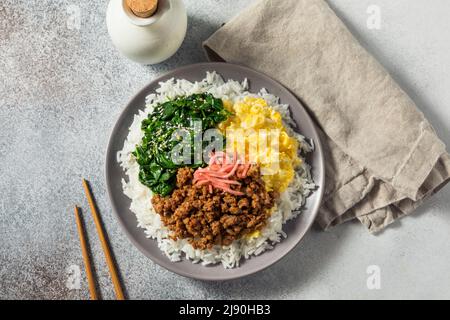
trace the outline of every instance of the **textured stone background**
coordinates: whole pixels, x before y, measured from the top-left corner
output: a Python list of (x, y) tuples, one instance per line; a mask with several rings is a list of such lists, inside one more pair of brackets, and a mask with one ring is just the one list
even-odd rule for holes
[[(110, 44), (105, 23), (106, 1), (2, 0), (0, 6), (0, 298), (51, 299), (87, 299), (88, 295), (72, 208), (75, 203), (88, 208), (81, 186), (81, 176), (91, 181), (129, 298), (194, 298), (198, 299), (235, 298), (450, 298), (448, 268), (450, 264), (450, 213), (450, 187), (445, 188), (412, 216), (397, 223), (379, 236), (371, 236), (357, 222), (340, 226), (327, 233), (314, 229), (288, 257), (269, 269), (247, 278), (226, 283), (209, 283), (187, 279), (171, 273), (154, 264), (135, 249), (124, 235), (112, 214), (105, 190), (104, 165), (105, 151), (110, 131), (118, 115), (132, 95), (157, 75), (180, 66), (205, 60), (200, 42), (249, 3), (242, 0), (185, 0), (190, 18), (187, 38), (177, 54), (165, 63), (155, 66), (141, 66), (126, 60)], [(363, 43), (387, 68), (417, 103), (435, 127), (439, 135), (450, 145), (450, 83), (448, 73), (450, 69), (450, 2), (446, 0), (358, 0), (328, 0)], [(108, 273), (90, 214), (85, 210), (90, 243), (103, 298), (114, 298)], [(367, 7), (371, 4), (378, 4), (382, 11), (382, 30), (370, 30), (366, 27)], [(366, 286), (366, 267), (373, 264), (381, 268), (381, 290), (368, 290)], [(79, 265), (83, 275), (81, 290), (71, 290), (65, 285), (69, 275), (67, 268), (72, 265)], [(82, 23), (80, 30), (67, 28), (71, 5), (80, 10)]]

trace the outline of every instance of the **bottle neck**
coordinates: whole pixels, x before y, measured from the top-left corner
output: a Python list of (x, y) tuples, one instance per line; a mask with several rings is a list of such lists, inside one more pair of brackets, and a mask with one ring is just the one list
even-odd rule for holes
[(155, 23), (163, 17), (171, 8), (171, 0), (157, 0), (157, 8), (151, 16), (146, 18), (137, 16), (132, 10), (128, 4), (127, 5), (128, 0), (122, 0), (122, 8), (125, 15), (131, 23), (137, 26), (142, 26), (142, 27), (151, 25)]

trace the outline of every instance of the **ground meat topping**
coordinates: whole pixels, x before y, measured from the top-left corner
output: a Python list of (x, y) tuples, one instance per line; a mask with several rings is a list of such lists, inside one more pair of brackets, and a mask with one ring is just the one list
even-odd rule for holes
[(274, 193), (266, 191), (260, 175), (259, 166), (252, 166), (249, 170), (246, 178), (239, 180), (241, 184), (234, 189), (243, 193), (245, 195), (234, 195), (215, 188), (211, 193), (206, 186), (193, 185), (194, 172), (192, 168), (182, 168), (177, 171), (177, 187), (170, 196), (165, 197), (155, 194), (152, 199), (152, 203), (155, 210), (172, 233), (171, 237), (176, 240), (186, 238), (197, 249), (204, 249), (211, 248), (215, 245), (230, 245), (233, 241), (259, 230), (264, 227), (274, 205)]

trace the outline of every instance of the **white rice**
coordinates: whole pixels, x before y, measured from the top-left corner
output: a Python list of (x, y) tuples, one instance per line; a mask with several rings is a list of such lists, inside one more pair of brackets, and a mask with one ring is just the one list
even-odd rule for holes
[(282, 240), (282, 238), (287, 236), (282, 229), (284, 223), (297, 216), (305, 205), (306, 199), (316, 187), (311, 177), (309, 165), (304, 161), (302, 165), (296, 172), (295, 177), (285, 192), (281, 194), (275, 206), (274, 210), (260, 236), (256, 238), (236, 240), (229, 246), (216, 246), (210, 250), (202, 250), (194, 249), (186, 239), (175, 241), (169, 238), (169, 231), (163, 224), (159, 216), (154, 210), (151, 203), (152, 194), (149, 188), (140, 183), (138, 177), (139, 167), (132, 153), (137, 145), (141, 143), (143, 136), (141, 129), (141, 123), (157, 104), (182, 95), (190, 95), (196, 93), (208, 92), (219, 98), (226, 99), (235, 102), (247, 96), (260, 97), (264, 98), (270, 106), (281, 114), (289, 135), (294, 137), (301, 142), (302, 154), (312, 151), (314, 145), (292, 129), (296, 126), (290, 114), (288, 105), (279, 104), (279, 98), (270, 94), (264, 89), (257, 94), (248, 92), (248, 83), (246, 79), (241, 83), (231, 80), (225, 82), (220, 75), (214, 72), (208, 72), (202, 81), (193, 83), (186, 80), (178, 80), (172, 79), (161, 83), (155, 94), (151, 94), (147, 97), (145, 109), (136, 114), (123, 148), (118, 154), (118, 161), (128, 177), (128, 182), (124, 179), (122, 183), (124, 193), (131, 199), (130, 209), (137, 217), (138, 227), (143, 228), (148, 238), (156, 239), (159, 247), (171, 261), (179, 261), (184, 257), (195, 263), (200, 263), (204, 265), (220, 263), (226, 268), (238, 267), (242, 256), (246, 259), (260, 254)]

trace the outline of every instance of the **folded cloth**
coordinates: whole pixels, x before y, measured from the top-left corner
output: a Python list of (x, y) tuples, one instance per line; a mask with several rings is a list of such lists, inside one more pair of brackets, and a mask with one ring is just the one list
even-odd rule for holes
[(405, 92), (401, 89), (388, 73), (357, 41), (324, 0), (263, 0), (258, 1), (222, 27), (203, 44), (210, 60), (218, 60), (245, 65), (260, 71), (277, 80), (297, 95), (311, 113), (321, 131), (326, 152), (326, 175), (325, 198), (316, 221), (325, 229), (356, 217), (372, 232), (379, 231), (397, 219), (412, 212), (427, 198), (447, 183), (450, 176), (450, 157), (432, 127)]

